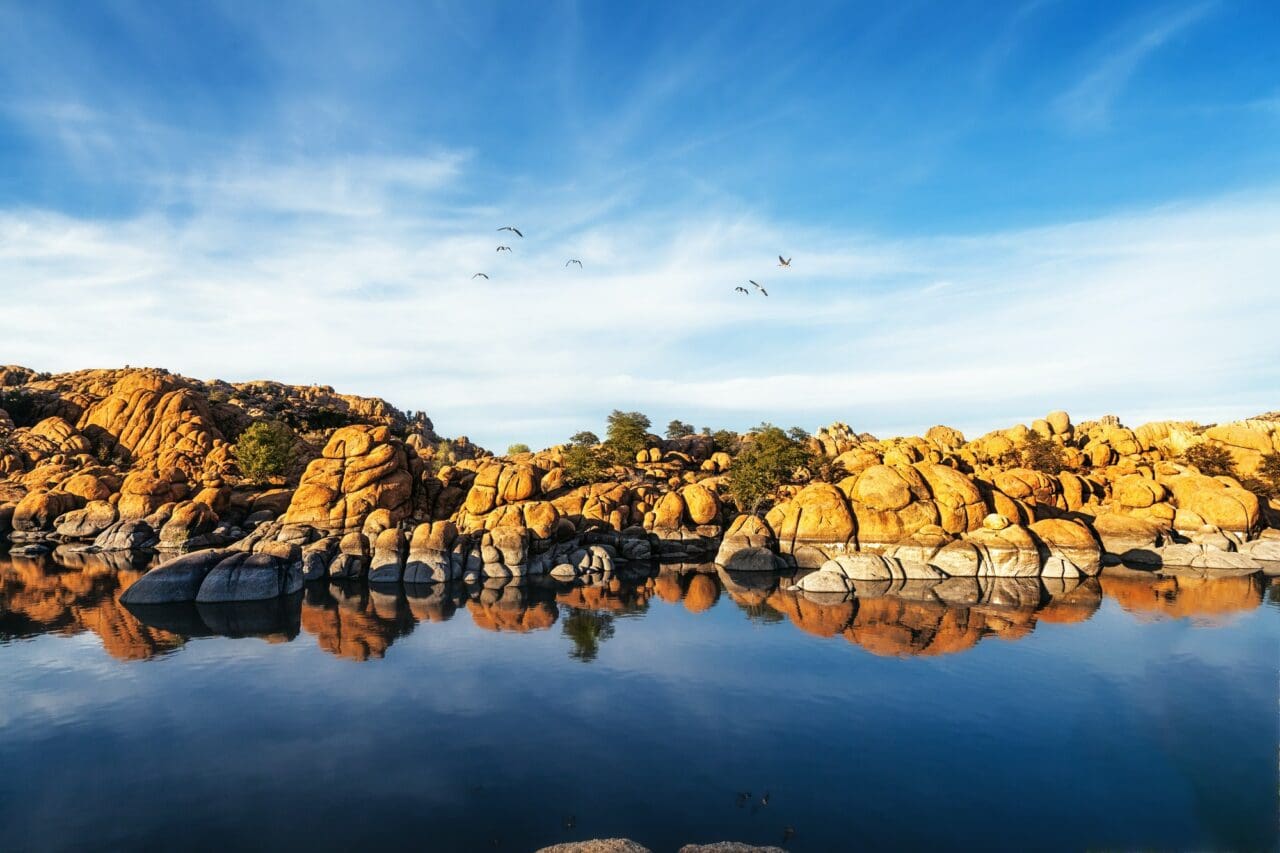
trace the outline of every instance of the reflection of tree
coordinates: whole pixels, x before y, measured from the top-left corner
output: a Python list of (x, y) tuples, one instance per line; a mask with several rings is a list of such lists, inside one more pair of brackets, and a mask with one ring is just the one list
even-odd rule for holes
[(574, 646), (570, 651), (570, 657), (585, 662), (590, 662), (597, 657), (600, 644), (614, 636), (614, 617), (611, 613), (586, 610), (575, 610), (562, 623), (563, 634), (572, 641)]

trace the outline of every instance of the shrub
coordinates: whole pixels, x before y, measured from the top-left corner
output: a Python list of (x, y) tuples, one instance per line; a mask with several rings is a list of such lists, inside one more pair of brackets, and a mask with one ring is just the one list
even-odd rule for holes
[(1194, 466), (1203, 474), (1209, 476), (1236, 476), (1235, 461), (1225, 446), (1207, 441), (1189, 448), (1180, 458), (1183, 463)]
[(647, 446), (647, 432), (651, 424), (648, 417), (638, 412), (625, 412), (616, 409), (607, 418), (607, 432), (604, 444), (614, 462), (618, 464), (629, 464), (635, 461), (636, 454)]
[(1258, 477), (1271, 484), (1276, 490), (1280, 490), (1280, 452), (1271, 452), (1273, 453), (1264, 454), (1257, 472)]
[(743, 446), (728, 475), (728, 490), (739, 510), (745, 512), (756, 512), (761, 502), (799, 469), (811, 464), (812, 456), (800, 436), (808, 437), (802, 429), (794, 428), (789, 432), (767, 423), (753, 430)]
[(0, 393), (0, 409), (4, 409), (10, 416), (16, 427), (33, 426), (39, 419), (39, 410), (35, 399), (19, 390), (5, 390)]
[(596, 445), (586, 444), (572, 444), (563, 453), (563, 464), (566, 484), (570, 486), (581, 486), (602, 480), (611, 462), (608, 452)]
[(675, 439), (687, 436), (694, 435), (696, 431), (693, 425), (688, 423), (683, 422), (677, 419), (673, 419), (667, 426), (665, 434), (667, 439)]
[(252, 481), (263, 482), (269, 477), (283, 475), (294, 459), (295, 435), (288, 426), (278, 421), (260, 421), (251, 425), (241, 435), (234, 446), (234, 455), (241, 473)]
[(1053, 475), (1059, 474), (1067, 467), (1065, 455), (1061, 446), (1034, 430), (1028, 433), (1019, 454), (1018, 461), (1022, 467)]
[(530, 449), (529, 445), (522, 443), (512, 443), (507, 449), (507, 455), (513, 455), (525, 453), (529, 453)]
[(713, 446), (715, 451), (728, 453), (732, 455), (738, 451), (741, 443), (737, 434), (728, 430), (722, 429), (714, 432), (712, 435)]
[(436, 444), (432, 458), (434, 463), (438, 466), (452, 465), (458, 460), (452, 443), (446, 440), (441, 440)]

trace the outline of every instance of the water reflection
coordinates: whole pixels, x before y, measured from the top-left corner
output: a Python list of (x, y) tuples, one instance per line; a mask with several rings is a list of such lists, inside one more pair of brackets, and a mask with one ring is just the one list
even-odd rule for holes
[(119, 597), (146, 569), (120, 555), (61, 552), (38, 558), (8, 557), (0, 561), (0, 642), (49, 634), (96, 633), (108, 653), (121, 660), (145, 660), (179, 648), (191, 637), (255, 637), (270, 642), (288, 642), (306, 633), (327, 653), (355, 661), (376, 660), (422, 623), (445, 623), (464, 611), (475, 627), (492, 632), (527, 633), (551, 629), (559, 621), (569, 657), (590, 664), (619, 629), (617, 619), (642, 618), (656, 602), (700, 614), (729, 603), (754, 622), (789, 625), (816, 637), (841, 639), (881, 656), (950, 655), (970, 649), (987, 637), (1013, 641), (1031, 633), (1039, 623), (1077, 623), (1089, 620), (1107, 597), (1138, 619), (1188, 619), (1197, 624), (1220, 624), (1234, 614), (1260, 607), (1269, 588), (1272, 601), (1280, 596), (1262, 574), (1161, 574), (1117, 568), (1090, 579), (951, 579), (940, 581), (856, 582), (854, 594), (836, 596), (790, 590), (796, 576), (727, 571), (710, 564), (628, 570), (588, 585), (571, 586), (544, 579), (530, 581), (490, 580), (482, 584), (367, 585), (359, 582), (314, 582), (296, 596), (265, 602), (124, 607)]

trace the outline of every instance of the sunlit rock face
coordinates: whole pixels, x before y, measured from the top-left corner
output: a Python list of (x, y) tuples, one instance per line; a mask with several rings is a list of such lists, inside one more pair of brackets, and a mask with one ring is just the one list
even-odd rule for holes
[(403, 444), (384, 427), (370, 427), (361, 425), (338, 429), (329, 440), (320, 457), (309, 464), (283, 518), (285, 523), (340, 530), (359, 530), (371, 514), (379, 510), (387, 510), (390, 524), (397, 524), (409, 515), (413, 480)]

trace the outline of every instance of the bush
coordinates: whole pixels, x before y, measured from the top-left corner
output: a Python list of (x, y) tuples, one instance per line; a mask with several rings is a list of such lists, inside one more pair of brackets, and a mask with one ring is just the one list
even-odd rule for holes
[(648, 417), (638, 412), (625, 412), (616, 409), (607, 418), (607, 432), (604, 444), (610, 456), (616, 464), (629, 464), (634, 463), (637, 453), (646, 448), (648, 431), (651, 424)]
[(756, 512), (761, 502), (780, 485), (792, 477), (796, 471), (812, 464), (812, 456), (806, 446), (807, 434), (795, 427), (788, 432), (767, 423), (753, 430), (733, 464), (728, 475), (728, 491), (741, 512)]
[(19, 390), (5, 390), (0, 393), (0, 409), (4, 409), (10, 416), (16, 427), (32, 426), (40, 419), (37, 403), (35, 399)]
[(1065, 455), (1061, 446), (1032, 429), (1027, 435), (1018, 457), (1019, 464), (1023, 467), (1053, 475), (1059, 474), (1067, 467)]
[(1194, 466), (1203, 474), (1209, 476), (1228, 476), (1235, 477), (1237, 474), (1233, 457), (1225, 446), (1207, 441), (1189, 448), (1180, 458), (1180, 462)]
[(565, 483), (570, 486), (579, 486), (601, 481), (604, 477), (611, 463), (608, 452), (599, 446), (586, 444), (573, 444), (563, 453), (563, 465), (565, 472)]
[(234, 447), (234, 456), (242, 474), (254, 482), (262, 482), (270, 477), (283, 475), (294, 459), (295, 435), (288, 426), (278, 421), (259, 421), (248, 427), (240, 436)]
[(507, 455), (516, 455), (530, 452), (530, 448), (527, 444), (521, 443), (512, 443), (507, 449)]
[(696, 430), (692, 424), (686, 423), (674, 418), (667, 426), (665, 436), (669, 439), (676, 439), (695, 434)]
[(1280, 497), (1280, 451), (1262, 455), (1261, 463), (1256, 473), (1257, 478), (1263, 482), (1267, 488), (1266, 496), (1273, 497)]
[(715, 431), (712, 435), (712, 440), (715, 451), (728, 453), (732, 455), (738, 451), (740, 445), (740, 441), (736, 433), (728, 430), (722, 429)]
[(432, 460), (436, 465), (441, 467), (454, 464), (458, 459), (452, 443), (446, 440), (441, 440), (435, 446)]

